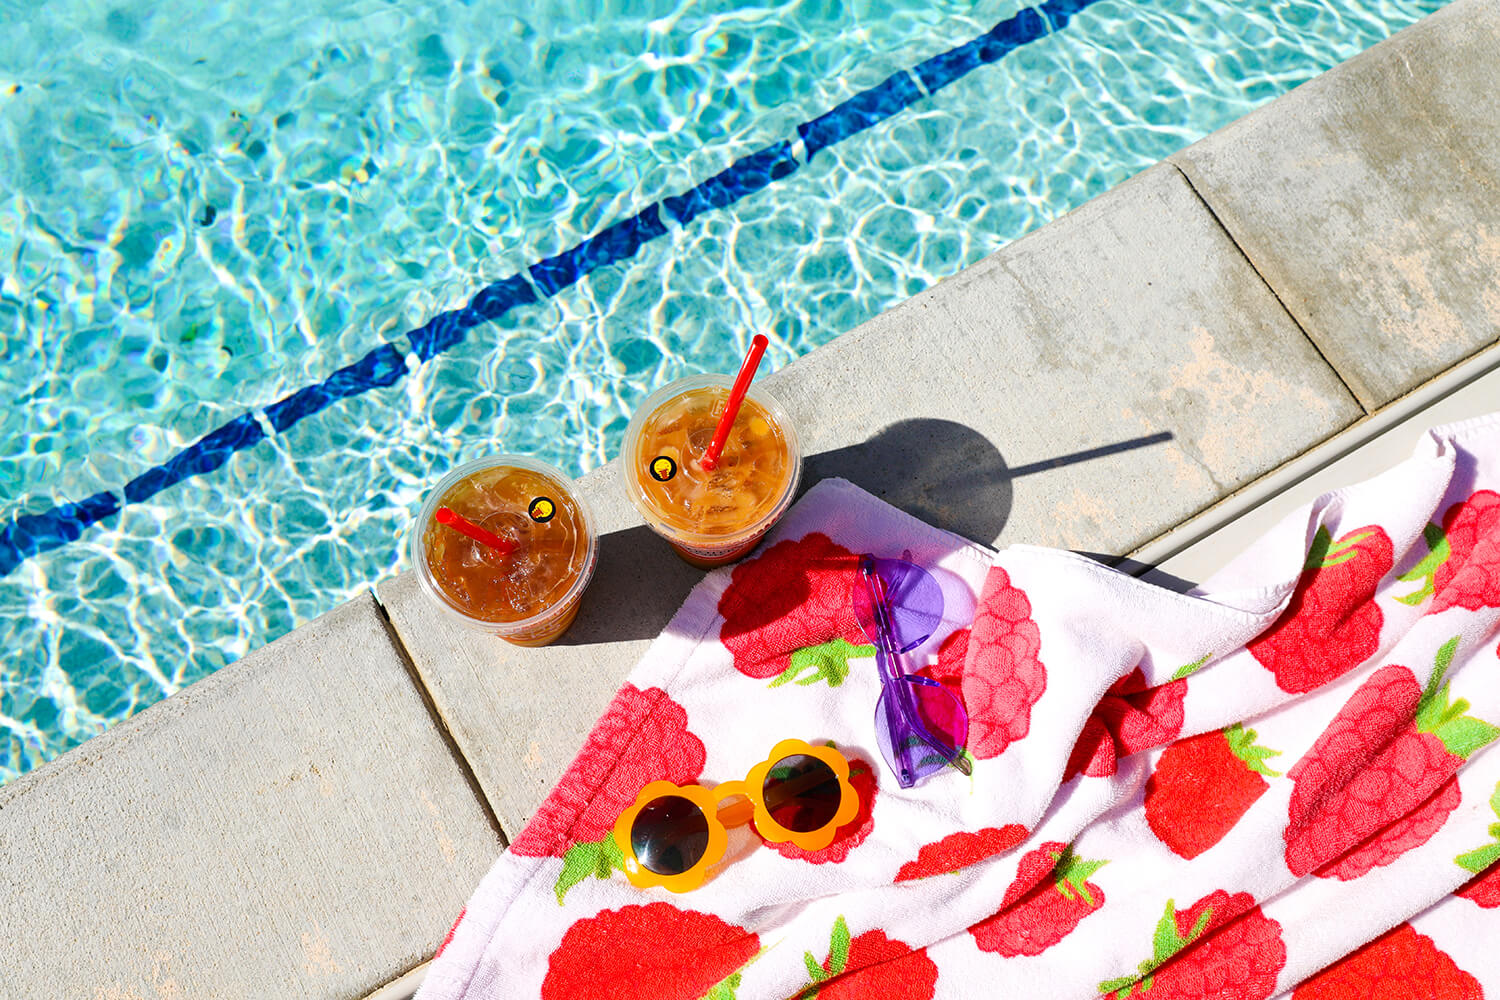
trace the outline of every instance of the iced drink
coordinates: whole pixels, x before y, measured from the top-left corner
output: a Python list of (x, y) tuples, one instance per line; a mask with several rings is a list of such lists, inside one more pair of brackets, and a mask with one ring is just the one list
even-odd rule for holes
[[(499, 456), (466, 464), (448, 473), (427, 496), (413, 534), (413, 557), (423, 589), (441, 606), (467, 624), (521, 645), (538, 646), (552, 641), (571, 624), (597, 560), (597, 538), (588, 509), (562, 473), (550, 465), (519, 456)], [(473, 538), (436, 518), (440, 508), (446, 508), (515, 549), (506, 553)]]
[(748, 553), (791, 503), (800, 477), (801, 453), (797, 436), (780, 405), (761, 389), (752, 387), (744, 400), (715, 468), (706, 472), (698, 462), (713, 436), (729, 393), (731, 379), (716, 375), (701, 375), (671, 383), (649, 397), (635, 415), (626, 432), (622, 460), (626, 490), (649, 525), (670, 542), (684, 560), (701, 567), (721, 566)]

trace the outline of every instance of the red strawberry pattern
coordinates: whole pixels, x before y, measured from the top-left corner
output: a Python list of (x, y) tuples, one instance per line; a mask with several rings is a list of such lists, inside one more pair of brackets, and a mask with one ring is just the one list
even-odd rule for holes
[(1341, 783), (1358, 771), (1362, 763), (1375, 759), (1382, 748), (1394, 740), (1414, 715), (1420, 695), (1410, 671), (1400, 667), (1382, 669), (1365, 680), (1344, 704), (1310, 750), (1289, 771), (1294, 785), (1288, 810), (1294, 818), (1309, 815), (1320, 801), (1335, 794)]
[(573, 923), (550, 958), (541, 990), (542, 1000), (697, 1000), (706, 996), (721, 1000), (730, 1000), (738, 980), (737, 971), (760, 952), (758, 936), (709, 914), (680, 909), (662, 901), (605, 911)]
[(1456, 606), (1472, 611), (1488, 607), (1500, 607), (1500, 494), (1490, 490), (1481, 490), (1446, 510), (1441, 528), (1430, 523), (1424, 531), (1430, 554), (1413, 569), (1399, 577), (1404, 581), (1422, 581), (1423, 588), (1398, 599), (1415, 606), (1431, 594), (1434, 598), (1428, 613), (1437, 613)]
[(1175, 910), (1172, 899), (1167, 901), (1165, 912), (1154, 931), (1152, 957), (1142, 962), (1137, 973), (1099, 984), (1100, 993), (1121, 1000), (1128, 997), (1148, 997), (1154, 1000), (1264, 1000), (1274, 993), (1278, 975), (1285, 964), (1286, 954), (1280, 923), (1264, 915), (1249, 893), (1230, 894), (1219, 889), (1182, 911)]
[(1423, 536), (1429, 550), (1427, 555), (1415, 566), (1396, 578), (1402, 582), (1423, 582), (1419, 590), (1394, 598), (1399, 602), (1413, 607), (1418, 606), (1435, 593), (1434, 583), (1437, 570), (1446, 563), (1450, 555), (1449, 545), (1442, 529), (1438, 525), (1430, 523), (1423, 528)]
[(1180, 740), (1163, 752), (1146, 784), (1144, 808), (1147, 823), (1160, 841), (1177, 855), (1190, 860), (1219, 842), (1269, 786), (1265, 778), (1279, 776), (1266, 762), (1279, 752), (1256, 745), (1256, 732), (1239, 724)]
[[(1500, 736), (1500, 729), (1473, 717), (1444, 678), (1460, 640), (1444, 645), (1425, 690), (1406, 666), (1387, 665), (1368, 677), (1294, 768), (1284, 857), (1293, 874), (1352, 880), (1430, 840), (1461, 801), (1455, 773), (1470, 754)], [(1146, 822), (1169, 851), (1191, 860), (1218, 843), (1268, 789), (1270, 751), (1241, 725), (1176, 741), (1184, 722), (1185, 677), (1202, 659), (1167, 683), (1148, 688), (1140, 667), (1110, 687), (1086, 721), (1063, 776), (1113, 774), (1119, 758), (1168, 743), (1145, 787)], [(607, 877), (621, 863), (611, 835), (615, 819), (649, 781), (696, 782), (704, 769), (704, 743), (688, 729), (687, 712), (660, 689), (626, 686), (621, 689), (562, 779), (510, 847), (517, 856), (563, 858), (556, 897), (589, 876)], [(719, 602), (720, 638), (741, 675), (772, 684), (842, 684), (852, 657), (873, 655), (848, 595), (858, 580), (858, 557), (821, 533), (772, 546), (736, 568)], [(733, 1000), (745, 966), (761, 952), (757, 935), (711, 915), (654, 901), (601, 912), (572, 924), (548, 960), (543, 1000), (583, 997)], [(1374, 593), (1393, 565), (1392, 544), (1382, 528), (1371, 524), (1334, 539), (1320, 527), (1288, 608), (1248, 649), (1287, 693), (1311, 691), (1369, 660), (1378, 650), (1383, 618)], [(1119, 998), (1266, 1000), (1287, 960), (1281, 925), (1265, 915), (1249, 893), (1219, 890), (1179, 912), (1169, 899), (1138, 971), (1098, 985), (1100, 993)], [(996, 565), (983, 585), (973, 626), (950, 635), (925, 673), (960, 694), (970, 715), (969, 754), (992, 759), (1026, 736), (1048, 680), (1030, 598)], [(1049, 842), (1025, 854), (997, 912), (968, 929), (979, 950), (1005, 957), (1040, 956), (1107, 902), (1093, 876), (1109, 862), (1078, 858), (1067, 843)], [(1408, 604), (1433, 596), (1432, 609), (1500, 607), (1500, 494), (1484, 490), (1455, 505), (1426, 533), (1431, 555), (1401, 579), (1426, 582)], [(874, 928), (853, 938), (842, 915), (833, 927), (826, 958), (805, 953), (808, 981), (797, 998), (933, 1000), (940, 971), (927, 954)], [(1299, 985), (1295, 998), (1374, 996), (1399, 981), (1402, 996), (1480, 997), (1478, 982), (1407, 923)], [(1018, 846), (1029, 831), (1013, 824), (955, 833), (926, 845), (894, 875), (897, 883), (955, 872)], [(789, 844), (766, 844), (783, 855), (816, 864), (841, 863), (873, 833), (877, 771), (866, 761), (851, 757), (851, 777), (861, 808), (826, 849), (809, 853)], [(1486, 908), (1500, 907), (1500, 822), (1490, 843), (1454, 860), (1476, 875), (1454, 893)], [(1491, 804), (1500, 818), (1500, 786)]]
[(733, 655), (735, 670), (754, 679), (773, 679), (773, 687), (792, 682), (805, 685), (821, 681), (836, 687), (848, 676), (847, 659), (875, 655), (854, 614), (849, 588), (858, 581), (858, 556), (821, 533), (811, 533), (799, 539), (782, 541), (736, 567), (717, 607), (723, 618), (719, 639)]
[(1482, 1000), (1483, 994), (1477, 979), (1462, 969), (1428, 937), (1417, 932), (1410, 923), (1402, 923), (1304, 981), (1293, 993), (1293, 1000), (1384, 1000), (1398, 997), (1410, 1000)]
[(1086, 720), (1068, 760), (1062, 779), (1065, 783), (1081, 773), (1091, 777), (1109, 777), (1117, 772), (1118, 755), (1113, 736), (1097, 714), (1091, 714)]
[(850, 770), (849, 779), (851, 786), (859, 798), (859, 808), (852, 820), (838, 830), (829, 846), (818, 851), (808, 851), (788, 842), (766, 842), (766, 846), (775, 850), (788, 859), (801, 860), (815, 864), (842, 863), (854, 849), (864, 842), (874, 829), (873, 813), (877, 792), (876, 771), (869, 762), (858, 756), (850, 756), (849, 760)]
[(706, 758), (703, 742), (688, 730), (686, 711), (659, 688), (640, 690), (627, 683), (622, 687), (595, 726), (575, 760), (510, 846), (511, 853), (528, 857), (563, 857), (564, 867), (555, 890), (560, 904), (567, 890), (592, 874), (604, 878), (623, 864), (611, 833), (617, 817), (633, 802), (640, 789), (656, 779), (688, 784), (698, 781)]
[(1326, 528), (1319, 527), (1297, 586), (1280, 619), (1247, 646), (1253, 657), (1272, 672), (1280, 689), (1294, 694), (1316, 689), (1365, 661), (1377, 651), (1383, 615), (1373, 597), (1380, 581), (1393, 567), (1393, 549), (1389, 538), (1381, 527), (1370, 524), (1332, 540)]
[(913, 949), (903, 942), (890, 938), (882, 930), (871, 930), (851, 939), (846, 920), (840, 915), (833, 927), (828, 955), (821, 963), (810, 951), (803, 955), (811, 982), (795, 996), (797, 1000), (864, 1000), (877, 997), (883, 1000), (933, 1000), (939, 971), (924, 949)]
[(1390, 865), (1406, 852), (1425, 843), (1438, 831), (1462, 800), (1456, 778), (1449, 778), (1429, 799), (1407, 815), (1386, 827), (1349, 852), (1317, 870), (1318, 877), (1349, 881), (1362, 876), (1375, 868)]
[(899, 869), (894, 881), (900, 882), (956, 872), (968, 866), (1009, 850), (1024, 840), (1029, 832), (1020, 824), (1009, 824), (999, 828), (986, 828), (976, 832), (959, 831), (936, 842), (925, 845), (919, 850), (916, 860), (906, 863)]
[[(1475, 873), (1475, 877), (1459, 889), (1456, 894), (1468, 899), (1485, 908), (1500, 907), (1500, 821), (1489, 825), (1488, 831), (1491, 842), (1457, 857), (1455, 861), (1460, 867)], [(1500, 784), (1498, 782), (1489, 802), (1492, 812), (1500, 820)]]
[(1137, 667), (1134, 671), (1111, 686), (1095, 710), (1113, 735), (1122, 757), (1172, 742), (1181, 731), (1184, 719), (1183, 704), (1187, 681), (1179, 678), (1155, 687), (1147, 687), (1142, 669)]
[(639, 689), (627, 683), (619, 690), (556, 787), (512, 843), (511, 852), (529, 857), (560, 856), (574, 843), (596, 840), (610, 832), (618, 815), (633, 802), (640, 789), (654, 780), (669, 780), (683, 785), (699, 780), (706, 754), (702, 741), (688, 730), (686, 711), (659, 688)]
[(1143, 670), (1138, 667), (1110, 687), (1092, 711), (1072, 751), (1063, 779), (1067, 781), (1079, 773), (1100, 777), (1115, 774), (1119, 758), (1171, 742), (1180, 733), (1184, 720), (1183, 702), (1187, 689), (1182, 674), (1206, 662), (1206, 658), (1178, 672), (1180, 676), (1162, 685), (1147, 688)]
[(1071, 933), (1081, 921), (1105, 905), (1105, 894), (1101, 888), (1086, 880), (1108, 862), (1084, 860), (1075, 856), (1066, 844), (1049, 842), (1023, 856), (1018, 867), (1017, 875), (1002, 900), (1000, 910), (969, 928), (978, 949), (1007, 957), (1039, 955)]
[(1295, 785), (1289, 803), (1289, 823), (1284, 832), (1286, 863), (1293, 874), (1353, 879), (1427, 841), (1459, 801), (1456, 783), (1449, 789), (1444, 787), (1468, 756), (1500, 734), (1492, 724), (1463, 715), (1469, 704), (1463, 699), (1450, 703), (1449, 686), (1443, 679), (1458, 644), (1457, 636), (1440, 648), (1428, 686), (1424, 692), (1409, 668), (1391, 663), (1375, 672), (1355, 691), (1313, 746), (1288, 773)]
[(996, 758), (1012, 743), (1026, 736), (1030, 728), (1030, 709), (1045, 692), (1047, 672), (1040, 658), (1041, 632), (1031, 617), (1031, 602), (1020, 588), (1013, 586), (1004, 568), (995, 565), (990, 571), (982, 591), (967, 646), (961, 686), (962, 698), (970, 718), (968, 751), (978, 759)]
[(1482, 908), (1489, 909), (1500, 907), (1500, 864), (1495, 864), (1455, 891), (1456, 895), (1469, 900)]
[(930, 665), (920, 668), (917, 673), (939, 682), (962, 700), (962, 685), (964, 664), (967, 658), (971, 629), (965, 628), (953, 632), (942, 642), (935, 659)]

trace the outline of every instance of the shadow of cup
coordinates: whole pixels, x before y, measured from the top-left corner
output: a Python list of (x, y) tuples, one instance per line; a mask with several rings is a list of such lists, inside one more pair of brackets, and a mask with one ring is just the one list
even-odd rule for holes
[(971, 428), (953, 421), (924, 418), (897, 421), (860, 443), (808, 456), (804, 470), (803, 489), (829, 476), (846, 479), (884, 501), (932, 525), (988, 545), (999, 536), (1010, 515), (1013, 497), (1012, 476), (999, 452), (987, 438)]
[[(895, 422), (859, 443), (806, 457), (800, 492), (827, 477), (844, 478), (880, 499), (933, 526), (986, 545), (995, 544), (1011, 515), (1014, 479), (1171, 440), (1169, 431), (1091, 448), (1010, 469), (991, 440), (964, 424), (943, 419), (919, 418)], [(643, 524), (601, 535), (597, 573), (584, 595), (578, 618), (556, 644), (573, 645), (652, 638), (659, 634), (705, 572), (683, 562), (660, 537)]]

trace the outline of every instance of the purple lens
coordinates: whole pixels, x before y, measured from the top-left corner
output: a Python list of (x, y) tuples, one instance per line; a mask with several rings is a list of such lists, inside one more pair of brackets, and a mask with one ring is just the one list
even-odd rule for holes
[(652, 800), (638, 812), (629, 831), (631, 848), (639, 864), (657, 875), (670, 876), (683, 874), (699, 863), (707, 849), (709, 825), (707, 818), (696, 804), (680, 796), (666, 795)]
[(903, 676), (885, 685), (876, 708), (877, 740), (883, 755), (902, 787), (910, 787), (918, 781), (950, 764), (963, 765), (962, 752), (967, 737), (968, 717), (961, 700), (942, 685), (923, 677)]
[[(871, 562), (884, 587), (890, 615), (892, 639), (897, 650), (903, 652), (913, 649), (929, 638), (941, 622), (944, 603), (941, 587), (933, 576), (924, 569), (908, 561), (899, 559), (873, 558)], [(851, 586), (851, 597), (856, 617), (868, 637), (878, 641), (879, 628), (867, 585), (862, 579)]]
[(799, 834), (821, 829), (829, 824), (837, 812), (843, 793), (835, 772), (824, 761), (807, 755), (793, 755), (774, 762), (763, 782), (762, 790), (764, 802), (772, 818), (783, 828)]
[(882, 690), (876, 709), (875, 726), (882, 755), (904, 789), (950, 763), (968, 773), (967, 759), (961, 752), (967, 736), (968, 716), (959, 698), (933, 680), (907, 674), (902, 655), (929, 639), (942, 619), (943, 599), (941, 588), (932, 574), (904, 559), (881, 559), (868, 555), (861, 557), (859, 579), (850, 589), (857, 620), (875, 645)]

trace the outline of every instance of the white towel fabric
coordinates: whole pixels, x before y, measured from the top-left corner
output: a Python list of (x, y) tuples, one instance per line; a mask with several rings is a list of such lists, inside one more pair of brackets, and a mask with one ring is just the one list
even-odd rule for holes
[[(912, 519), (838, 479), (814, 486), (749, 561), (708, 574), (636, 668), (560, 783), (477, 889), (426, 979), (420, 1000), (496, 998), (790, 998), (1126, 997), (1263, 999), (1295, 989), (1295, 997), (1478, 997), (1499, 991), (1500, 853), (1500, 547), (1500, 414), (1428, 432), (1410, 460), (1374, 480), (1319, 496), (1190, 594), (1170, 592), (1068, 552), (1018, 545), (996, 553)], [(650, 780), (711, 784), (739, 779), (784, 737), (833, 742), (854, 762), (862, 809), (825, 851), (762, 843), (750, 827), (733, 833), (725, 860), (701, 889), (680, 895), (630, 885), (610, 836), (616, 818)], [(848, 601), (858, 553), (909, 557), (938, 576), (946, 598), (943, 627), (908, 660), (959, 692), (969, 713), (972, 777), (948, 769), (905, 791), (886, 770), (875, 740), (876, 665)]]

